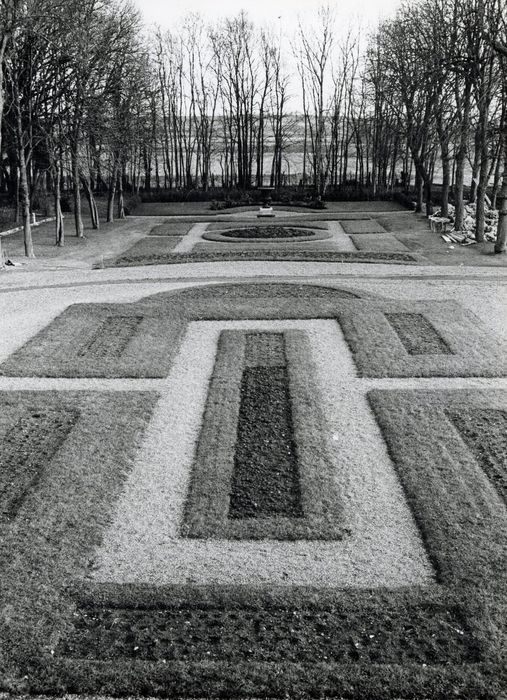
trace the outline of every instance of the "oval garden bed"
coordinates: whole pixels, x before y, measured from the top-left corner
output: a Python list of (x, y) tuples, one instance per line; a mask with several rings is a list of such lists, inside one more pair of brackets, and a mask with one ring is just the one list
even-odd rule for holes
[(203, 239), (212, 241), (227, 242), (269, 241), (273, 240), (280, 241), (306, 241), (323, 240), (331, 237), (332, 234), (328, 231), (315, 231), (311, 229), (272, 225), (270, 226), (254, 226), (221, 231), (222, 232), (204, 232)]

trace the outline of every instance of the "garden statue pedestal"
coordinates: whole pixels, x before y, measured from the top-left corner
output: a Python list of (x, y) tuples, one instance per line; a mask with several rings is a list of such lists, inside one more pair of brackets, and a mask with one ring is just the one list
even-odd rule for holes
[(274, 187), (259, 187), (262, 195), (262, 204), (257, 215), (258, 218), (265, 217), (275, 217), (271, 203), (271, 193), (274, 189)]

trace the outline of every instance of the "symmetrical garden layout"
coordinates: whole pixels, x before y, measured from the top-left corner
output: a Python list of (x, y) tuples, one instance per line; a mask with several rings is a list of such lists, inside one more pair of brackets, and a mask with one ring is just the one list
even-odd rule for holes
[(506, 689), (502, 660), (505, 633), (507, 541), (507, 391), (494, 387), (494, 377), (507, 377), (506, 349), (469, 312), (452, 302), (411, 302), (362, 296), (343, 289), (278, 283), (202, 286), (151, 296), (131, 304), (75, 304), (0, 364), (0, 376), (47, 378), (41, 390), (0, 390), (1, 573), (8, 602), (1, 622), (3, 687), (35, 693), (98, 693), (120, 695), (382, 698), (500, 698)]
[(255, 212), (238, 213), (236, 221), (228, 217), (219, 217), (212, 223), (202, 221), (194, 224), (169, 221), (153, 226), (149, 234), (115, 258), (101, 262), (99, 266), (121, 267), (196, 262), (265, 260), (270, 261), (292, 260), (297, 261), (316, 261), (332, 263), (388, 263), (413, 265), (425, 261), (420, 254), (412, 252), (404, 243), (388, 232), (375, 220), (361, 214), (339, 214), (329, 219), (329, 215), (322, 215), (315, 220), (315, 216), (296, 215), (285, 212), (279, 212), (276, 219), (268, 223), (255, 219)]

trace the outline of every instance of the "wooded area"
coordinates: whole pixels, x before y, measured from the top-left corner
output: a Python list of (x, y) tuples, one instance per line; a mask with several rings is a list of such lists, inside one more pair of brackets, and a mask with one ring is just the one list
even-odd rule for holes
[[(24, 226), (26, 256), (32, 256), (31, 229), (32, 211), (45, 211), (56, 217), (55, 242), (64, 245), (62, 197), (70, 198), (76, 236), (83, 237), (82, 196), (86, 199), (94, 229), (100, 226), (96, 196), (107, 198), (106, 221), (125, 216), (126, 198), (150, 193), (199, 191), (204, 196), (217, 188), (245, 190), (267, 184), (279, 190), (289, 183), (312, 191), (313, 197), (337, 196), (346, 185), (375, 198), (415, 186), (416, 210), (432, 214), (436, 173), (441, 172), (439, 203), (445, 217), (451, 200), (455, 208), (455, 230), (463, 228), (465, 196), (476, 205), (476, 240), (484, 240), (486, 194), (492, 207), (500, 208), (496, 252), (505, 251), (507, 231), (507, 19), (503, 0), (411, 0), (365, 39), (357, 27), (339, 33), (330, 7), (321, 7), (312, 26), (302, 25), (288, 46), (279, 33), (258, 29), (244, 13), (209, 26), (198, 15), (189, 15), (181, 26), (170, 31), (146, 31), (135, 8), (125, 0), (0, 0), (0, 194)], [(301, 153), (301, 169), (289, 173), (289, 153)]]

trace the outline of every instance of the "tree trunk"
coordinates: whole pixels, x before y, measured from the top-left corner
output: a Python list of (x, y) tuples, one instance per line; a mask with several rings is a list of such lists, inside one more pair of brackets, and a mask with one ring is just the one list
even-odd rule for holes
[(456, 174), (455, 193), (454, 197), (455, 201), (455, 223), (454, 227), (457, 232), (463, 229), (465, 216), (464, 215), (464, 199), (463, 195), (464, 187), (465, 161), (465, 155), (459, 152), (456, 158)]
[(502, 186), (498, 198), (500, 202), (499, 216), (496, 239), (494, 250), (495, 253), (507, 253), (507, 141), (504, 145), (504, 165), (502, 181)]
[(3, 72), (4, 64), (4, 58), (9, 38), (9, 34), (5, 30), (3, 36), (0, 42), (0, 154), (2, 154), (2, 124), (4, 108), (4, 70)]
[(485, 198), (489, 175), (489, 151), (487, 137), (487, 111), (482, 124), (480, 136), (480, 171), (477, 185), (476, 198), (476, 223), (475, 238), (477, 242), (484, 242), (485, 214)]
[(449, 143), (447, 138), (444, 134), (443, 125), (439, 130), (441, 152), (442, 172), (442, 184), (441, 209), (442, 217), (448, 217), (448, 209), (449, 195), (451, 176), (451, 167), (450, 165), (451, 157), (449, 153)]
[(465, 85), (465, 89), (462, 102), (463, 108), (460, 121), (459, 134), (459, 143), (455, 160), (456, 168), (454, 197), (455, 207), (455, 223), (454, 227), (456, 231), (462, 230), (464, 223), (464, 199), (463, 195), (464, 185), (464, 175), (466, 155), (469, 136), (469, 129), (471, 101), (471, 86), (468, 81)]
[(491, 203), (491, 207), (494, 211), (497, 207), (497, 200), (500, 187), (500, 180), (502, 164), (502, 153), (504, 150), (504, 145), (505, 141), (502, 134), (501, 136), (501, 149), (496, 162), (494, 176), (492, 191)]
[(84, 229), (81, 210), (81, 197), (80, 188), (79, 165), (78, 155), (75, 150), (77, 147), (77, 143), (73, 146), (71, 159), (72, 163), (73, 189), (74, 215), (75, 227), (76, 233), (76, 237), (80, 238), (84, 238)]
[(416, 167), (415, 183), (416, 197), (416, 206), (415, 213), (421, 213), (423, 205), (423, 190), (424, 184), (422, 176)]
[(424, 184), (424, 188), (426, 204), (426, 216), (428, 217), (432, 216), (433, 212), (432, 191), (432, 182), (429, 177)]
[(87, 177), (81, 175), (81, 180), (89, 206), (92, 225), (93, 230), (98, 230), (100, 227), (100, 223), (97, 206), (91, 186), (91, 184)]
[(106, 220), (108, 223), (114, 221), (114, 204), (116, 188), (117, 178), (117, 162), (115, 161), (112, 172), (108, 194), (107, 209), (107, 216)]
[(23, 139), (23, 133), (19, 100), (19, 96), (16, 89), (16, 125), (18, 148), (19, 172), (19, 191), (23, 223), (24, 243), (24, 248), (26, 257), (31, 258), (35, 257), (33, 246), (30, 215), (30, 197), (24, 146)]
[(61, 206), (61, 166), (59, 161), (55, 165), (54, 199), (55, 211), (55, 230), (56, 244), (59, 248), (64, 246), (64, 224)]
[(473, 204), (476, 200), (480, 166), (481, 160), (481, 127), (477, 127), (474, 138), (474, 158), (472, 166), (472, 177), (470, 187), (470, 193), (469, 202)]
[(117, 183), (118, 197), (118, 207), (117, 211), (118, 219), (124, 219), (126, 218), (124, 206), (124, 200), (123, 179), (122, 174), (120, 169), (118, 169), (118, 179)]

